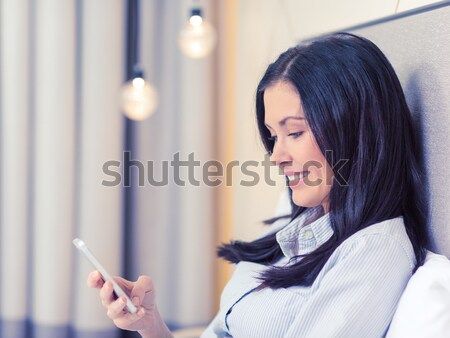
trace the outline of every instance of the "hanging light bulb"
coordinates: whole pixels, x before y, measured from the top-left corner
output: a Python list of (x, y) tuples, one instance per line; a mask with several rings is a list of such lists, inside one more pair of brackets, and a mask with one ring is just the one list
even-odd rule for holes
[(121, 107), (124, 114), (130, 119), (138, 121), (141, 121), (153, 114), (157, 107), (158, 103), (158, 98), (156, 89), (147, 81), (144, 81), (143, 72), (139, 70), (136, 70), (133, 78), (124, 84), (121, 89)]
[(191, 58), (202, 58), (210, 54), (216, 45), (217, 39), (216, 31), (212, 25), (202, 17), (201, 8), (195, 8), (191, 10), (191, 14), (189, 20), (179, 34), (179, 46), (182, 52), (187, 56)]

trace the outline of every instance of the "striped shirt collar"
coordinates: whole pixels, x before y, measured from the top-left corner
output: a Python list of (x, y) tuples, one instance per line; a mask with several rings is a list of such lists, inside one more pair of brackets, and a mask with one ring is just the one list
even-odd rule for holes
[(324, 214), (322, 206), (320, 204), (319, 206), (313, 207), (307, 209), (284, 228), (276, 233), (276, 239), (284, 255), (289, 259), (295, 256), (307, 254), (313, 251), (328, 240), (333, 234), (333, 230), (331, 227), (329, 220), (329, 213)]

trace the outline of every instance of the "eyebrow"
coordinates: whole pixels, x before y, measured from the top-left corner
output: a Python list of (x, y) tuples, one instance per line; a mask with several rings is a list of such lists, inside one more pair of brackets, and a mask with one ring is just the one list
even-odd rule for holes
[[(298, 120), (305, 120), (305, 118), (303, 117), (293, 116), (290, 116), (286, 117), (279, 121), (278, 123), (280, 126), (284, 126), (286, 124), (287, 120), (291, 119)], [(269, 128), (271, 127), (269, 125), (265, 123), (265, 126)]]

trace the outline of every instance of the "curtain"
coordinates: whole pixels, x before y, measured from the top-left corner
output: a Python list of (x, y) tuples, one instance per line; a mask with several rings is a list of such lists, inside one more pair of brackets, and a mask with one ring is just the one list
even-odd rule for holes
[[(142, 33), (141, 60), (150, 80), (155, 84), (159, 91), (160, 106), (156, 114), (149, 119), (136, 125), (136, 153), (133, 159), (145, 164), (146, 169), (153, 168), (152, 174), (147, 170), (147, 181), (144, 186), (135, 187), (134, 221), (132, 235), (134, 264), (131, 270), (131, 278), (136, 279), (140, 273), (152, 276), (156, 287), (157, 299), (162, 301), (159, 307), (170, 327), (175, 328), (196, 325), (206, 325), (214, 313), (214, 270), (215, 254), (214, 237), (215, 229), (213, 209), (214, 205), (214, 189), (202, 183), (202, 170), (200, 166), (195, 167), (194, 178), (200, 182), (199, 186), (190, 183), (188, 169), (180, 167), (179, 176), (185, 182), (185, 186), (176, 183), (174, 168), (170, 163), (179, 156), (180, 161), (188, 161), (190, 153), (202, 165), (214, 155), (214, 128), (213, 89), (213, 57), (197, 60), (188, 59), (180, 53), (177, 45), (178, 33), (187, 20), (192, 1), (164, 1), (143, 1), (141, 11)], [(149, 178), (155, 181), (163, 181), (164, 172), (168, 173), (168, 184), (163, 186), (148, 183)], [(202, 1), (206, 18), (212, 11), (210, 1)], [(169, 170), (164, 169), (164, 162), (168, 165)]]
[[(205, 186), (178, 186), (171, 178), (165, 187), (132, 185), (133, 206), (130, 218), (124, 218), (124, 189), (122, 185), (106, 186), (101, 182), (108, 180), (103, 167), (108, 161), (119, 161), (123, 170), (124, 158), (125, 119), (120, 112), (118, 94), (124, 79), (126, 6), (125, 0), (13, 0), (0, 0), (0, 322), (0, 337), (9, 338), (119, 337), (128, 335), (113, 327), (99, 301), (97, 291), (88, 289), (85, 280), (92, 267), (72, 246), (73, 237), (81, 237), (110, 273), (134, 279), (141, 274), (148, 274), (154, 279), (159, 307), (165, 320), (174, 328), (208, 323), (213, 315), (214, 275), (214, 209), (213, 188)], [(176, 153), (185, 161), (190, 153), (203, 162), (213, 157), (214, 120), (211, 58), (190, 61), (178, 51), (176, 42), (179, 29), (187, 18), (190, 2), (181, 0), (161, 1), (143, 0), (141, 6), (141, 59), (148, 78), (155, 84), (159, 92), (160, 105), (154, 116), (133, 127), (136, 149), (130, 156), (144, 164), (153, 163), (156, 177), (162, 161), (171, 160)], [(209, 2), (205, 0), (205, 12), (210, 11)]]

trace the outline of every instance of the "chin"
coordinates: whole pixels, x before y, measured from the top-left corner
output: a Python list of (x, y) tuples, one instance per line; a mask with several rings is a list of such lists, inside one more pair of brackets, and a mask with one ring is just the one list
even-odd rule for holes
[(293, 199), (294, 204), (300, 207), (306, 207), (308, 208), (317, 206), (321, 203), (315, 203), (311, 201), (308, 201), (304, 199), (300, 198), (296, 199), (294, 196)]
[(296, 205), (300, 207), (305, 207), (309, 208), (314, 207), (321, 205), (321, 201), (323, 200), (317, 199), (306, 199), (303, 193), (302, 196), (296, 196), (295, 191), (292, 196), (293, 202)]

